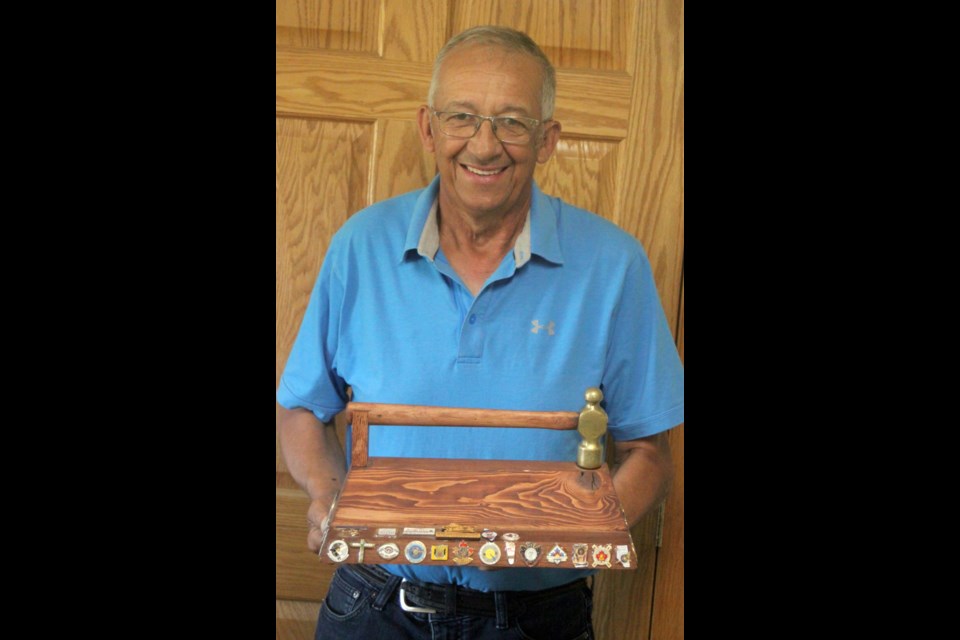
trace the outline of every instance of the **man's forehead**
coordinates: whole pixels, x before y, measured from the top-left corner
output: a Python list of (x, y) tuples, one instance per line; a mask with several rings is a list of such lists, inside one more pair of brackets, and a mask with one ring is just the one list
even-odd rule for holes
[(465, 45), (450, 52), (442, 64), (437, 83), (437, 97), (446, 110), (455, 107), (467, 110), (478, 107), (477, 101), (499, 95), (497, 111), (519, 111), (527, 113), (539, 106), (540, 92), (542, 84), (542, 71), (537, 61), (528, 54), (493, 45), (472, 44)]
[[(476, 113), (483, 107), (473, 100), (467, 99), (458, 99), (454, 98), (443, 102), (443, 110), (450, 111), (456, 110)], [(531, 114), (530, 107), (522, 104), (511, 102), (505, 102), (496, 106), (495, 113), (487, 115), (497, 115), (505, 113), (520, 114)]]
[(491, 63), (495, 65), (509, 64), (514, 65), (521, 65), (525, 64), (540, 67), (535, 58), (526, 52), (512, 49), (496, 43), (481, 43), (466, 43), (448, 52), (441, 64), (441, 71), (464, 64)]

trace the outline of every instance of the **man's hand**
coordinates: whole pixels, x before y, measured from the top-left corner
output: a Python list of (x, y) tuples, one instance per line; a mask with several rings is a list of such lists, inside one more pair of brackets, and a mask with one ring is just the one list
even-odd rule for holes
[(655, 435), (628, 441), (615, 441), (616, 464), (612, 472), (614, 487), (622, 505), (628, 525), (632, 528), (644, 516), (664, 500), (672, 483), (673, 475), (673, 468), (668, 439), (665, 431)]
[(309, 529), (307, 540), (307, 545), (310, 550), (317, 553), (321, 552), (321, 545), (326, 534), (329, 524), (330, 511), (334, 499), (330, 498), (318, 499), (312, 501), (307, 513), (307, 518)]
[(312, 552), (319, 552), (328, 524), (329, 515), (346, 475), (346, 467), (344, 453), (337, 436), (334, 422), (322, 423), (310, 412), (303, 409), (287, 410), (281, 406), (279, 413), (279, 430), (281, 450), (290, 473), (293, 478), (312, 500), (306, 515), (309, 528), (307, 541), (308, 547)]

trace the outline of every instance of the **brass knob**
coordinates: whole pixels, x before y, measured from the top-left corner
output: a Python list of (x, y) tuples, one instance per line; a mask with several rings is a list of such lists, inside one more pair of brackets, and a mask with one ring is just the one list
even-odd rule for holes
[(598, 387), (590, 387), (585, 393), (586, 404), (580, 413), (578, 421), (578, 430), (583, 439), (578, 447), (577, 456), (577, 466), (583, 469), (595, 469), (600, 468), (603, 462), (603, 448), (599, 440), (607, 432), (607, 413), (599, 406), (604, 396)]

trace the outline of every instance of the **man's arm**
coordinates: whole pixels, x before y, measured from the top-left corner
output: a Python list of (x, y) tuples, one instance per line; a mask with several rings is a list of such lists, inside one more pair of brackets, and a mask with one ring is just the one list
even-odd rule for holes
[(311, 501), (307, 516), (310, 526), (308, 537), (308, 547), (315, 552), (319, 552), (329, 509), (341, 486), (346, 475), (345, 457), (333, 422), (324, 424), (311, 412), (305, 409), (288, 410), (280, 406), (279, 435), (282, 454), (293, 479), (306, 491)]
[(631, 528), (652, 509), (657, 507), (663, 501), (670, 489), (674, 472), (666, 431), (651, 436), (632, 440), (615, 442), (615, 463), (612, 475), (614, 487), (623, 507), (628, 524)]

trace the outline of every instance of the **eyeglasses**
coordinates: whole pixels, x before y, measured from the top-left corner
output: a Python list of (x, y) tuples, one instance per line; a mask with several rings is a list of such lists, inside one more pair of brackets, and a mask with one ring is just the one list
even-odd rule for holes
[(484, 120), (490, 120), (494, 134), (502, 143), (522, 144), (529, 143), (537, 126), (541, 124), (540, 120), (517, 116), (485, 116), (461, 112), (433, 111), (438, 120), (440, 129), (445, 135), (456, 138), (472, 138), (478, 131)]

